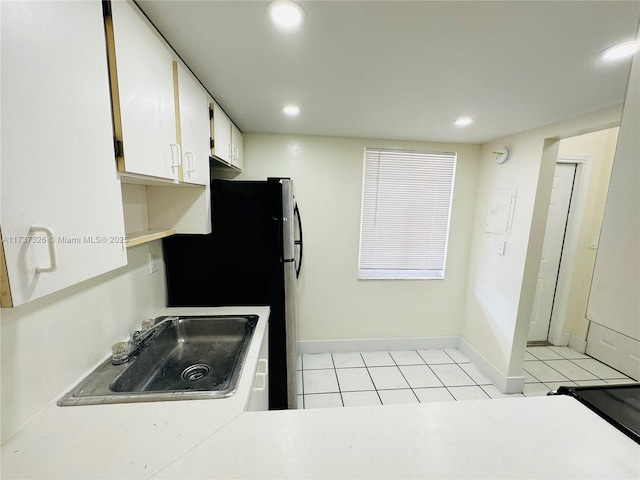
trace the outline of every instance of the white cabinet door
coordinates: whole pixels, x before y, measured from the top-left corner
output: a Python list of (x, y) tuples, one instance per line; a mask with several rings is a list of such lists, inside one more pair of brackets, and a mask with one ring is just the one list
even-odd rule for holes
[[(120, 185), (117, 179), (114, 153), (110, 97), (101, 1), (78, 2), (0, 2), (2, 75), (1, 96), (2, 113), (1, 134), (1, 224), (5, 265), (2, 274), (3, 306), (16, 306), (125, 265), (124, 226)], [(32, 227), (46, 227), (54, 238), (48, 238), (44, 231), (33, 231)], [(54, 255), (58, 268), (48, 271), (54, 262)]]
[(269, 357), (268, 350), (268, 325), (263, 338), (263, 339), (257, 367), (254, 376), (253, 384), (246, 410), (249, 411), (265, 411), (269, 409), (269, 385), (268, 362)]
[(217, 157), (230, 164), (232, 159), (231, 144), (231, 121), (217, 103), (213, 102), (212, 104), (213, 116), (212, 122), (213, 122), (212, 132), (213, 136), (213, 141), (212, 154)]
[(202, 87), (182, 65), (176, 63), (177, 74), (182, 155), (183, 182), (204, 185), (209, 185), (209, 161), (210, 143), (209, 108), (208, 95)]
[(241, 170), (242, 170), (243, 166), (243, 138), (241, 133), (239, 129), (233, 124), (231, 126), (232, 131), (231, 135), (232, 151), (233, 155), (232, 160), (232, 164)]
[[(178, 179), (180, 160), (180, 149), (176, 142), (176, 119), (174, 98), (173, 55), (136, 6), (127, 1), (111, 1), (113, 34), (109, 39), (112, 73), (112, 80), (116, 77), (114, 88), (114, 113), (116, 128), (116, 137), (121, 138), (123, 145), (123, 163), (119, 167), (123, 171), (169, 179)], [(115, 56), (115, 73), (114, 68), (113, 56)]]

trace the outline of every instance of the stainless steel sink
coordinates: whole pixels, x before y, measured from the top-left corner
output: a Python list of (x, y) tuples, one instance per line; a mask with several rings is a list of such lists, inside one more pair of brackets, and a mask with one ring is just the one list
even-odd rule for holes
[[(114, 366), (109, 358), (57, 403), (61, 406), (173, 400), (186, 399), (227, 397), (235, 393), (242, 368), (258, 319), (256, 315), (238, 316), (178, 316), (176, 320), (162, 323), (127, 363)], [(168, 317), (160, 317), (155, 320), (156, 326)]]

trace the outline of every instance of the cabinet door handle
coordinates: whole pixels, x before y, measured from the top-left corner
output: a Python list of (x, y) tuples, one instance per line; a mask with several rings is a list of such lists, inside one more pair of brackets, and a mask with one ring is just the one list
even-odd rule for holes
[(255, 377), (256, 379), (256, 385), (258, 382), (257, 383), (258, 377), (262, 379), (261, 385), (260, 387), (256, 386), (257, 387), (252, 388), (252, 391), (261, 391), (265, 390), (266, 386), (266, 373), (256, 373)]
[(181, 146), (177, 144), (172, 143), (171, 145), (170, 143), (171, 153), (171, 162), (170, 166), (173, 168), (178, 168), (181, 164)]
[(234, 157), (234, 148), (233, 144), (229, 144), (229, 159), (230, 163), (233, 163)]
[(268, 372), (268, 359), (259, 359), (256, 371), (255, 378), (255, 382), (257, 386), (258, 381), (258, 377), (262, 379), (260, 387), (256, 386), (252, 388), (252, 391), (260, 391), (265, 390), (266, 386), (266, 379)]
[(186, 159), (187, 159), (186, 163), (187, 165), (186, 172), (189, 173), (195, 172), (196, 168), (195, 167), (195, 156), (193, 152), (191, 151), (186, 151), (185, 154)]
[[(258, 366), (257, 370), (262, 374), (267, 374), (268, 372), (268, 360), (266, 359), (259, 359)], [(264, 366), (264, 370), (260, 371), (261, 370), (260, 366)]]
[(57, 258), (57, 254), (55, 246), (55, 235), (54, 231), (50, 228), (45, 226), (32, 226), (29, 233), (32, 235), (38, 232), (46, 233), (50, 263), (50, 267), (37, 267), (36, 270), (37, 273), (47, 273), (54, 272), (58, 267)]

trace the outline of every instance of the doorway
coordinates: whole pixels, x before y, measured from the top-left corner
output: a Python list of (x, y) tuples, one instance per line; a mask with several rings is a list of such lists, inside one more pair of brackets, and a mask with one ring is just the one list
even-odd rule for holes
[[(554, 181), (547, 219), (538, 283), (540, 290), (536, 289), (528, 339), (529, 343), (544, 342), (559, 346), (569, 345), (577, 351), (584, 352), (589, 324), (586, 313), (593, 270), (619, 128), (615, 127), (563, 139), (560, 143), (554, 171)], [(555, 262), (549, 262), (555, 254)]]
[(570, 214), (576, 181), (577, 163), (570, 163), (558, 162), (555, 169), (541, 258), (528, 338), (529, 342), (539, 344), (548, 342), (553, 308), (557, 290), (561, 263), (569, 224)]

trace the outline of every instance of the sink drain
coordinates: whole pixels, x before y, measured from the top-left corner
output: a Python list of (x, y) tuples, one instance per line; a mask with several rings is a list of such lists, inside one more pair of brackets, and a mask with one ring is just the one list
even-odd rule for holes
[(211, 372), (211, 367), (206, 364), (195, 364), (186, 368), (181, 374), (181, 378), (186, 381), (197, 381), (202, 379), (208, 376)]

